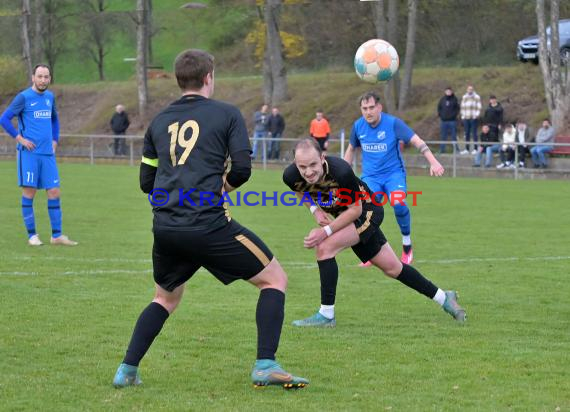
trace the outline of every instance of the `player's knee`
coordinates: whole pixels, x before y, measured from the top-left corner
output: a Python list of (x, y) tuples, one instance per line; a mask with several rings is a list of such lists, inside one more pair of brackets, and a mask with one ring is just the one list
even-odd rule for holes
[(382, 269), (385, 274), (386, 275), (392, 278), (397, 278), (401, 272), (402, 270), (402, 265), (399, 261), (388, 265), (383, 268)]
[(285, 293), (287, 287), (288, 281), (287, 275), (277, 260), (278, 259), (273, 258), (273, 260), (258, 274), (248, 281), (253, 284), (260, 289), (271, 288), (280, 290)]
[(322, 242), (315, 248), (316, 250), (316, 254), (317, 260), (324, 260), (332, 258), (336, 256), (336, 252), (333, 248), (332, 245), (327, 242)]
[(60, 188), (50, 188), (52, 189), (48, 189), (47, 192), (48, 199), (52, 199), (59, 198), (60, 196)]
[(400, 217), (404, 217), (405, 216), (409, 213), (409, 209), (408, 206), (400, 203), (395, 203), (393, 209), (394, 207), (394, 212), (396, 216)]
[(159, 304), (162, 306), (171, 314), (174, 312), (180, 302), (182, 296), (178, 297), (171, 297), (161, 296), (157, 295), (153, 301), (154, 302)]

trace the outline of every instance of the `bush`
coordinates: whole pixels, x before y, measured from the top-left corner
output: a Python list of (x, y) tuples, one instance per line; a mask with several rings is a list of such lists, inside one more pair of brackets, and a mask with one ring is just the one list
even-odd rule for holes
[(0, 95), (11, 95), (26, 87), (28, 81), (25, 68), (21, 60), (17, 57), (3, 56), (0, 55)]

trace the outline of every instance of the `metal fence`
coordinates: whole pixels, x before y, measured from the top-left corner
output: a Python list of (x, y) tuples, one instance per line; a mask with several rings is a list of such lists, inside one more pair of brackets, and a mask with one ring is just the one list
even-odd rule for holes
[[(139, 160), (142, 154), (143, 136), (139, 135), (122, 135), (118, 136), (97, 134), (62, 134), (63, 143), (57, 148), (58, 157), (85, 159), (92, 165), (104, 160), (116, 159), (128, 162), (131, 166), (139, 164)], [(265, 169), (272, 164), (280, 164), (293, 161), (292, 150), (297, 138), (276, 138), (266, 137), (256, 139), (258, 143), (258, 150), (261, 154), (253, 161)], [(456, 146), (457, 142), (434, 140), (425, 141), (434, 148), (439, 148), (441, 144), (452, 146), (451, 159), (451, 173), (453, 177), (457, 177), (458, 159), (466, 157), (459, 154)], [(329, 153), (337, 154), (342, 158), (347, 144), (344, 130), (341, 130), (338, 137), (329, 139)], [(0, 134), (0, 156), (14, 156), (15, 152), (14, 140), (6, 134)], [(115, 138), (125, 139), (125, 145), (128, 149), (126, 155), (115, 155), (113, 148)], [(275, 142), (280, 142), (280, 155), (278, 159), (268, 159), (269, 146)], [(520, 171), (519, 164), (519, 150), (514, 149), (514, 178), (518, 179)], [(570, 143), (552, 143), (553, 147), (570, 147)], [(525, 143), (524, 146), (531, 147), (540, 144), (534, 143)], [(405, 151), (408, 154), (416, 154), (415, 149)], [(517, 142), (509, 145), (518, 147), (523, 144)], [(355, 156), (355, 167), (360, 165)], [(570, 159), (567, 166), (570, 171)], [(250, 138), (252, 145), (254, 140)], [(437, 157), (437, 152), (433, 150)]]

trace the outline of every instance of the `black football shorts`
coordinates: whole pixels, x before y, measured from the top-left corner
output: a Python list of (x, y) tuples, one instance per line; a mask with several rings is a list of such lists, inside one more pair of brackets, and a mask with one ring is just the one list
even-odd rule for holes
[(157, 228), (154, 229), (153, 261), (154, 281), (164, 289), (172, 291), (177, 287), (189, 280), (200, 267), (204, 267), (225, 285), (239, 279), (247, 280), (261, 272), (273, 260), (273, 255), (267, 246), (251, 231), (232, 220), (225, 226), (211, 230), (185, 231), (166, 230)]
[(369, 207), (367, 206), (355, 223), (358, 234), (360, 238), (360, 242), (352, 247), (352, 249), (362, 262), (366, 262), (373, 258), (380, 250), (387, 240), (380, 228), (384, 215), (383, 208), (375, 205)]

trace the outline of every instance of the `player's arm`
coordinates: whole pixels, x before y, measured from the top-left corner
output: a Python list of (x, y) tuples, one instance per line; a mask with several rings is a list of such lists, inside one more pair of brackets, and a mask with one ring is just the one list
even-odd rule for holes
[(226, 192), (231, 192), (248, 181), (251, 175), (251, 148), (249, 140), (249, 135), (243, 118), (238, 109), (234, 107), (228, 114), (229, 118), (228, 139), (228, 151), (231, 161), (231, 168), (223, 180), (223, 190)]
[(18, 94), (2, 115), (0, 118), (0, 123), (6, 132), (12, 137), (20, 144), (29, 150), (33, 150), (35, 148), (35, 144), (32, 141), (25, 138), (14, 128), (11, 122), (12, 118), (20, 114), (23, 110), (25, 106), (25, 99), (22, 94)]
[(437, 160), (431, 151), (428, 145), (415, 133), (414, 136), (410, 139), (410, 143), (417, 148), (420, 153), (422, 153), (430, 165), (430, 176), (442, 176), (445, 170), (441, 164)]
[(344, 160), (347, 162), (352, 166), (356, 149), (360, 148), (360, 142), (356, 134), (356, 123), (354, 124), (352, 128), (350, 135), (348, 148), (345, 152), (344, 156)]
[[(333, 221), (326, 212), (322, 210), (319, 206), (313, 203), (309, 204), (305, 199), (303, 202), (307, 208), (313, 215), (318, 225), (323, 227), (331, 223)], [(300, 192), (295, 192), (298, 198), (302, 200), (307, 197), (304, 194)]]
[(54, 104), (52, 108), (51, 127), (52, 125), (52, 145), (53, 151), (55, 154), (57, 146), (59, 142), (60, 132), (60, 125), (58, 113), (55, 104)]
[(339, 191), (339, 196), (342, 200), (342, 204), (348, 203), (346, 210), (341, 213), (329, 224), (319, 229), (313, 229), (304, 240), (304, 246), (307, 248), (315, 247), (328, 237), (354, 223), (362, 213), (362, 205), (361, 200), (369, 194), (361, 192), (359, 182), (351, 167), (346, 165), (344, 170), (340, 172), (337, 179), (340, 186)]
[(18, 132), (14, 127), (11, 122), (12, 118), (16, 116), (17, 115), (10, 110), (11, 109), (6, 109), (0, 118), (0, 124), (3, 128), (12, 138), (16, 138), (18, 136)]
[(143, 153), (141, 161), (139, 176), (139, 183), (141, 190), (145, 193), (150, 193), (154, 188), (154, 184), (159, 164), (159, 160), (151, 137), (150, 126), (145, 133), (143, 145)]
[(348, 226), (358, 219), (358, 218), (362, 213), (362, 206), (360, 202), (353, 200), (346, 210), (341, 213), (330, 223), (320, 228), (311, 230), (308, 236), (304, 238), (304, 246), (307, 248), (314, 248), (330, 236)]
[(251, 175), (251, 159), (249, 150), (242, 150), (233, 154), (231, 157), (232, 162), (230, 171), (225, 177), (223, 186), (225, 192), (231, 192), (248, 181)]
[(158, 159), (153, 159), (143, 156), (141, 161), (139, 177), (139, 181), (141, 190), (145, 193), (149, 193), (153, 190), (154, 186), (155, 179), (158, 167)]
[(355, 148), (352, 144), (349, 143), (347, 150), (345, 152), (344, 156), (344, 160), (352, 166), (354, 159), (355, 154), (358, 149), (360, 149), (359, 147)]

